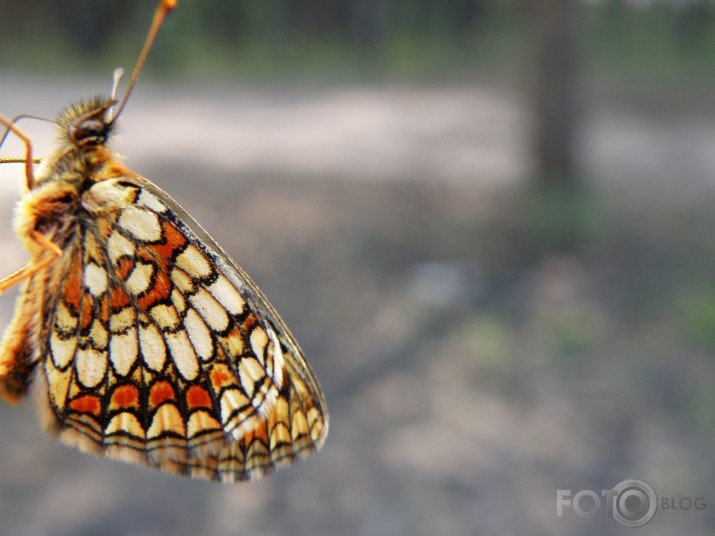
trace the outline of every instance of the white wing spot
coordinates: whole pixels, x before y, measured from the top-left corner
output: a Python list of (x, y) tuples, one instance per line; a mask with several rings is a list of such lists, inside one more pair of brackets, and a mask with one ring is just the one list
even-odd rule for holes
[(161, 240), (161, 227), (157, 215), (152, 212), (133, 206), (129, 206), (123, 210), (119, 219), (119, 225), (137, 239), (143, 241), (148, 241), (152, 242)]
[(283, 380), (284, 356), (280, 343), (277, 336), (271, 329), (267, 329), (267, 332), (272, 344), (269, 347), (269, 353), (271, 353), (273, 358), (273, 370), (271, 373), (273, 380), (278, 388), (282, 387)]
[(113, 231), (110, 236), (107, 243), (107, 247), (110, 259), (113, 264), (116, 264), (118, 259), (124, 256), (134, 257), (135, 252), (135, 244), (120, 233), (116, 231)]
[(209, 412), (205, 411), (196, 411), (190, 415), (187, 425), (187, 434), (190, 438), (208, 430), (218, 430), (222, 429), (221, 424), (213, 418)]
[(265, 358), (264, 353), (268, 342), (268, 338), (264, 330), (259, 325), (252, 330), (250, 337), (250, 343), (254, 354), (261, 364), (265, 364)]
[(100, 214), (115, 210), (123, 207), (134, 202), (135, 194), (135, 188), (120, 184), (119, 179), (110, 179), (94, 184), (82, 197), (82, 206), (93, 214)]
[(171, 404), (163, 404), (156, 412), (147, 433), (148, 439), (156, 438), (166, 431), (170, 431), (185, 436), (185, 427), (184, 422), (177, 408)]
[(198, 359), (188, 338), (184, 330), (179, 332), (166, 334), (166, 338), (174, 363), (182, 377), (190, 382), (198, 376), (199, 368)]
[(108, 333), (106, 329), (102, 323), (99, 319), (95, 319), (92, 324), (89, 334), (89, 338), (91, 339), (93, 347), (98, 350), (105, 350), (107, 346), (108, 340)]
[(138, 341), (136, 328), (132, 328), (124, 334), (118, 335), (113, 335), (110, 341), (110, 358), (114, 368), (119, 375), (126, 376), (136, 361), (138, 354)]
[(189, 309), (184, 320), (184, 323), (190, 339), (198, 355), (202, 360), (206, 360), (210, 359), (213, 353), (213, 343), (211, 333), (199, 315), (193, 309)]
[(176, 309), (179, 314), (183, 314), (186, 310), (187, 306), (183, 295), (178, 289), (174, 288), (171, 293), (171, 299)]
[(210, 327), (215, 331), (220, 332), (224, 331), (228, 327), (229, 321), (228, 315), (222, 305), (214, 299), (212, 295), (201, 287), (195, 294), (189, 297), (190, 302), (196, 309)]
[(173, 330), (177, 328), (179, 323), (179, 319), (174, 307), (166, 304), (158, 304), (148, 312), (162, 330)]
[(265, 376), (265, 371), (258, 361), (252, 358), (246, 358), (241, 359), (238, 366), (239, 377), (244, 391), (250, 396), (254, 396), (255, 384)]
[(99, 297), (107, 290), (107, 275), (105, 270), (91, 261), (85, 268), (83, 276), (84, 285), (94, 297)]
[(211, 273), (211, 266), (208, 261), (195, 246), (190, 245), (176, 258), (176, 265), (192, 277), (199, 278), (208, 277)]
[(138, 262), (135, 266), (130, 275), (127, 279), (125, 284), (128, 291), (135, 296), (144, 292), (149, 288), (155, 268), (153, 264)]
[(51, 359), (45, 362), (44, 370), (47, 378), (48, 390), (51, 400), (57, 408), (62, 409), (64, 408), (66, 401), (71, 379), (73, 377), (74, 371), (70, 368), (64, 371), (57, 369)]
[(104, 432), (106, 436), (119, 433), (128, 434), (135, 437), (144, 438), (144, 429), (135, 415), (128, 412), (121, 412), (112, 418), (109, 423), (108, 423)]
[(172, 281), (176, 286), (179, 290), (185, 294), (191, 294), (194, 290), (194, 284), (192, 279), (184, 272), (178, 268), (174, 268), (171, 272), (171, 277)]
[(78, 322), (77, 316), (73, 315), (65, 305), (60, 301), (55, 311), (55, 324), (57, 328), (66, 333), (73, 332), (77, 328)]
[(165, 205), (154, 195), (145, 189), (143, 189), (138, 199), (137, 204), (141, 206), (144, 206), (155, 212), (159, 213), (163, 213), (166, 209)]
[(164, 366), (166, 358), (166, 348), (163, 337), (155, 325), (149, 324), (146, 326), (140, 326), (139, 332), (142, 358), (146, 364), (150, 369), (158, 372), (162, 370)]
[(242, 393), (237, 389), (227, 389), (223, 394), (220, 401), (221, 411), (221, 417), (222, 423), (225, 427), (230, 423), (234, 422), (238, 416), (239, 421), (239, 425), (245, 420), (245, 416), (240, 413), (236, 416), (231, 417), (233, 412), (242, 408), (245, 410), (250, 408), (251, 401)]
[(238, 315), (242, 313), (245, 305), (245, 301), (238, 291), (228, 280), (225, 276), (219, 275), (216, 281), (211, 285), (207, 287), (210, 293), (233, 315)]
[(103, 380), (107, 367), (107, 355), (106, 351), (102, 352), (91, 349), (79, 349), (76, 354), (75, 367), (79, 380), (85, 387), (92, 388), (97, 386)]
[(114, 314), (110, 318), (110, 330), (114, 333), (120, 333), (124, 331), (135, 324), (136, 320), (136, 313), (133, 307), (126, 307), (119, 312)]
[(77, 346), (77, 338), (74, 337), (64, 340), (53, 330), (50, 340), (50, 349), (52, 356), (52, 360), (57, 368), (64, 368), (71, 362), (74, 357)]

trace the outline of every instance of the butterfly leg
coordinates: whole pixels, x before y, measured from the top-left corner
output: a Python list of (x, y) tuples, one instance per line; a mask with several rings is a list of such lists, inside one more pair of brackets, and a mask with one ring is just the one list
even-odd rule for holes
[(25, 166), (26, 182), (28, 190), (31, 190), (34, 185), (34, 176), (33, 165), (34, 161), (32, 155), (32, 144), (28, 135), (23, 132), (20, 128), (16, 126), (15, 122), (0, 114), (0, 123), (6, 126), (8, 130), (2, 139), (3, 142), (8, 132), (12, 132), (19, 137), (26, 147)]
[[(18, 304), (18, 308), (13, 321), (6, 331), (0, 350), (0, 398), (10, 403), (17, 403), (27, 391), (32, 378), (32, 372), (35, 367), (37, 350), (33, 335), (33, 313), (38, 310), (38, 304), (35, 300), (42, 295), (26, 289), (22, 294)], [(31, 277), (47, 267), (56, 260), (62, 254), (62, 250), (43, 235), (35, 230), (29, 234), (34, 241), (49, 253), (36, 262), (32, 262), (11, 275), (0, 281), (0, 292)]]
[(13, 286), (31, 277), (51, 264), (61, 256), (62, 252), (61, 248), (52, 242), (42, 234), (36, 231), (31, 232), (32, 239), (52, 255), (47, 256), (36, 262), (29, 264), (1, 280), (0, 281), (0, 293)]

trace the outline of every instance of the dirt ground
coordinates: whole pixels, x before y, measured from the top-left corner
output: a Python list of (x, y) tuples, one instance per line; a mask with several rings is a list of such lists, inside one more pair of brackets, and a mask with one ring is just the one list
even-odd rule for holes
[[(118, 149), (131, 167), (169, 191), (260, 284), (302, 345), (325, 390), (331, 414), (331, 432), (322, 453), (261, 481), (232, 487), (192, 481), (87, 456), (64, 447), (40, 432), (31, 400), (18, 407), (0, 406), (0, 534), (10, 536), (306, 535), (409, 536), (635, 534), (604, 514), (586, 520), (569, 511), (556, 517), (556, 490), (607, 490), (628, 477), (644, 480), (663, 498), (705, 497), (704, 510), (660, 510), (644, 530), (650, 535), (705, 534), (715, 523), (712, 446), (715, 435), (715, 296), (712, 215), (715, 124), (708, 117), (687, 111), (664, 115), (623, 102), (595, 99), (587, 113), (582, 149), (591, 194), (567, 199), (529, 199), (522, 190), (529, 166), (525, 148), (528, 124), (517, 92), (491, 87), (245, 87), (229, 84), (204, 86), (198, 81), (189, 88), (148, 82), (139, 86), (123, 118)], [(51, 116), (72, 98), (104, 89), (98, 80), (57, 80), (15, 75), (0, 82), (0, 107), (7, 116), (22, 112)], [(12, 207), (23, 179), (20, 167), (7, 165), (0, 174), (0, 272), (11, 273), (25, 258), (10, 229)], [(52, 145), (49, 127), (28, 123), (41, 155)], [(0, 326), (9, 323), (15, 295), (0, 296)], [(9, 140), (1, 155), (18, 154), (20, 145)]]

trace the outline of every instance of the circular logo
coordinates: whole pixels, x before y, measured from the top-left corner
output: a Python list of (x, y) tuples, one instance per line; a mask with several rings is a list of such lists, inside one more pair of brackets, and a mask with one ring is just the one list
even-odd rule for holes
[(657, 497), (655, 492), (652, 487), (643, 481), (631, 479), (626, 479), (616, 485), (613, 489), (615, 493), (613, 505), (613, 518), (624, 526), (633, 528), (643, 526), (649, 522), (654, 517), (657, 506)]

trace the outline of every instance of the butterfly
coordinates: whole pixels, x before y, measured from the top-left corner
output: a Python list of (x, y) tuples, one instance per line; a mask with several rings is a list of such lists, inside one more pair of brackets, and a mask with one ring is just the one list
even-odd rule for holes
[(0, 291), (23, 282), (13, 319), (0, 346), (0, 396), (11, 403), (20, 401), (33, 386), (43, 427), (69, 445), (90, 453), (196, 478), (228, 482), (255, 479), (320, 448), (328, 432), (328, 416), (324, 396), (295, 339), (272, 306), (251, 279), (172, 198), (153, 183), (122, 166), (108, 146), (115, 123), (133, 87), (160, 25), (175, 5), (174, 0), (163, 0), (157, 9), (147, 40), (121, 104), (114, 97), (119, 79), (116, 75), (112, 98), (95, 97), (72, 104), (59, 116), (60, 140), (57, 148), (34, 171), (31, 141), (12, 121), (0, 115), (0, 121), (26, 144), (25, 167), (27, 190), (20, 202), (14, 228), (32, 257), (28, 265), (0, 282)]

